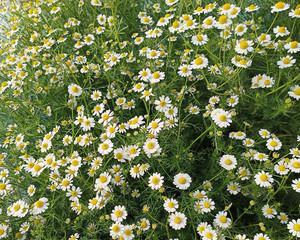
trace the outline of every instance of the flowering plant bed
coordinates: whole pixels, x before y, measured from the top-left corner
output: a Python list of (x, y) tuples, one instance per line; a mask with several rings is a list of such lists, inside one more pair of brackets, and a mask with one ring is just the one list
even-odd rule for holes
[(139, 239), (185, 240), (190, 239), (217, 240), (221, 239), (250, 240), (290, 240), (300, 238), (300, 88), (299, 59), (300, 5), (295, 1), (253, 1), (139, 0), (37, 0), (11, 4), (1, 8), (0, 75), (0, 239), (116, 239), (120, 240)]

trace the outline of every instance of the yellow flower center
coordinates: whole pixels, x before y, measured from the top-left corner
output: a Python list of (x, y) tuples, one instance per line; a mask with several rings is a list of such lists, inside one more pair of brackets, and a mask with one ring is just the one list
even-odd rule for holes
[(268, 176), (265, 174), (261, 174), (260, 176), (260, 180), (264, 182), (266, 182), (268, 180)]
[(273, 213), (273, 209), (272, 208), (268, 208), (266, 211), (267, 214), (272, 214)]
[(277, 147), (278, 145), (278, 143), (277, 142), (273, 140), (273, 141), (270, 142), (270, 145), (273, 147)]
[(16, 212), (20, 210), (21, 207), (20, 204), (16, 204), (13, 208), (15, 212), (16, 210)]
[(197, 34), (197, 40), (199, 41), (203, 41), (203, 36), (199, 34), (198, 36)]
[(203, 59), (200, 57), (199, 57), (195, 59), (195, 63), (196, 65), (200, 65), (203, 64)]
[(37, 165), (34, 165), (33, 169), (35, 169), (33, 170), (37, 172), (40, 171), (42, 167), (40, 165), (36, 164)]
[(247, 49), (249, 45), (247, 41), (245, 40), (241, 40), (239, 44), (241, 49)]
[(226, 15), (221, 15), (218, 20), (220, 24), (223, 24), (227, 23), (228, 18), (227, 17)]
[(174, 21), (172, 25), (173, 28), (178, 28), (180, 24), (179, 21)]
[(221, 122), (225, 122), (227, 119), (226, 115), (221, 115), (220, 114), (219, 119)]
[(227, 221), (227, 217), (222, 215), (222, 216), (219, 217), (220, 222), (222, 223), (226, 223)]
[(0, 183), (0, 190), (5, 190), (6, 188), (6, 184), (4, 183)]
[(120, 210), (116, 210), (115, 212), (115, 216), (119, 218), (123, 216), (123, 212)]
[(298, 223), (296, 223), (296, 225), (295, 223), (293, 227), (294, 231), (299, 232), (300, 232), (300, 224)]
[(147, 145), (147, 148), (150, 149), (154, 149), (155, 145), (153, 142), (149, 142)]
[(227, 165), (231, 165), (232, 164), (232, 160), (230, 159), (225, 159), (224, 163)]
[(40, 200), (38, 200), (35, 204), (36, 207), (38, 208), (42, 208), (44, 206), (44, 202)]
[(279, 2), (275, 4), (275, 7), (278, 9), (283, 9), (285, 7), (285, 3), (283, 2)]
[(114, 225), (112, 228), (112, 231), (116, 233), (118, 233), (120, 231), (120, 227), (118, 225)]
[(296, 87), (298, 88), (295, 88), (293, 92), (295, 93), (293, 94), (300, 96), (300, 87)]
[(158, 185), (160, 182), (160, 178), (155, 176), (155, 177), (152, 178), (152, 182), (154, 185)]
[(109, 147), (110, 146), (106, 143), (103, 143), (101, 146), (102, 150), (107, 150)]
[(204, 22), (206, 25), (212, 25), (213, 22), (211, 18), (206, 19)]
[(152, 76), (153, 76), (154, 79), (158, 79), (160, 76), (159, 72), (154, 72)]
[(181, 184), (185, 184), (187, 182), (186, 178), (182, 176), (183, 177), (179, 177), (178, 182)]
[(300, 162), (296, 161), (294, 162), (293, 163), (293, 167), (298, 169), (299, 167), (300, 169)]
[(297, 41), (293, 41), (290, 43), (290, 47), (294, 49), (295, 48), (297, 48), (298, 44), (298, 42)]
[(223, 9), (225, 10), (229, 10), (231, 6), (231, 4), (229, 3), (227, 3), (223, 5)]
[(174, 218), (174, 223), (176, 224), (180, 224), (182, 221), (181, 217), (177, 216)]
[(210, 208), (211, 206), (210, 202), (206, 201), (203, 203), (203, 206), (206, 208)]
[(106, 183), (107, 182), (107, 178), (104, 174), (102, 177), (101, 175), (99, 179), (101, 183)]

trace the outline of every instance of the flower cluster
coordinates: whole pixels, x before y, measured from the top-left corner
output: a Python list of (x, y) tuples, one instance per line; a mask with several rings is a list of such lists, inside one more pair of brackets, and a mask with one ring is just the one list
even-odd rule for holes
[(239, 1), (155, 0), (151, 1), (67, 0), (40, 0), (15, 3), (0, 8), (4, 23), (0, 30), (0, 120), (0, 239), (116, 239), (120, 240), (143, 239), (263, 240), (300, 238), (299, 206), (300, 202), (300, 118), (299, 31), (300, 5), (282, 1)]

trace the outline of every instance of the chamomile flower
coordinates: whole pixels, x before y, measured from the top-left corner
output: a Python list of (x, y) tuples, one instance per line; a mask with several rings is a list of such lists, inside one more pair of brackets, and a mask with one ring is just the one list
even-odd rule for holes
[(143, 149), (146, 155), (149, 157), (152, 155), (161, 151), (161, 149), (157, 139), (153, 138), (154, 139), (147, 139), (144, 144), (143, 147)]
[(235, 51), (239, 54), (243, 54), (245, 55), (253, 51), (255, 49), (252, 47), (254, 43), (252, 42), (254, 41), (243, 39), (241, 39), (236, 41)]
[(271, 240), (266, 234), (260, 233), (259, 234), (255, 234), (253, 240)]
[(139, 229), (144, 232), (150, 229), (150, 221), (148, 219), (144, 218), (143, 218), (139, 220), (138, 225)]
[(289, 12), (289, 16), (292, 18), (300, 18), (300, 8), (298, 7), (296, 7), (296, 8), (292, 10)]
[(171, 6), (175, 5), (178, 1), (179, 0), (165, 0), (166, 5)]
[(199, 34), (192, 36), (191, 42), (195, 45), (197, 46), (201, 46), (204, 45), (208, 42), (208, 38), (206, 34), (200, 34), (199, 32)]
[(230, 126), (231, 122), (232, 122), (231, 118), (231, 114), (229, 112), (219, 108), (215, 109), (211, 112), (211, 117), (216, 125), (221, 128), (225, 128), (229, 126)]
[(281, 160), (283, 161), (279, 161), (274, 167), (275, 172), (279, 174), (280, 175), (284, 175), (288, 174), (289, 170), (288, 164), (285, 161)]
[(32, 205), (32, 207), (31, 211), (32, 215), (38, 215), (46, 211), (48, 207), (49, 203), (48, 204), (48, 199), (44, 197), (42, 198), (41, 198)]
[(247, 28), (246, 24), (239, 24), (235, 27), (235, 31), (234, 29), (236, 35), (238, 36), (242, 36), (243, 35), (247, 32)]
[(288, 220), (289, 219), (287, 214), (283, 212), (280, 212), (277, 217), (280, 221), (282, 224), (287, 224)]
[(185, 228), (185, 227), (187, 223), (187, 218), (184, 213), (179, 212), (175, 212), (170, 215), (168, 219), (170, 227), (174, 229), (175, 230), (179, 230)]
[(278, 26), (274, 28), (273, 31), (274, 32), (276, 37), (283, 37), (289, 35), (290, 33), (287, 28), (288, 27), (282, 26)]
[(274, 5), (271, 7), (271, 13), (275, 13), (284, 11), (288, 9), (290, 5), (289, 4), (282, 1), (281, 1), (279, 2), (278, 2)]
[(191, 63), (191, 67), (194, 69), (202, 69), (207, 67), (208, 65), (208, 60), (203, 54), (199, 56), (194, 59)]
[(204, 240), (216, 240), (218, 239), (218, 235), (216, 231), (210, 228), (208, 228), (204, 230), (201, 235), (203, 239)]
[(185, 64), (180, 66), (179, 65), (178, 71), (178, 75), (182, 77), (187, 77), (192, 75), (191, 66)]
[(113, 145), (112, 141), (108, 139), (108, 140), (105, 141), (99, 144), (98, 148), (98, 152), (103, 155), (106, 155), (113, 151)]
[(285, 44), (284, 47), (287, 51), (289, 53), (296, 53), (300, 51), (300, 43), (298, 41), (294, 40), (295, 41), (290, 41), (290, 42)]
[(215, 225), (216, 225), (221, 228), (225, 229), (229, 227), (231, 224), (231, 220), (228, 216), (227, 218), (227, 212), (223, 211), (222, 211), (218, 213), (217, 213), (214, 220)]
[(157, 190), (161, 188), (164, 182), (164, 177), (159, 174), (161, 173), (156, 173), (152, 174), (149, 178), (148, 184), (151, 189), (156, 190)]
[(206, 197), (201, 200), (200, 201), (200, 205), (201, 209), (200, 209), (202, 213), (208, 213), (215, 209), (215, 202), (211, 199)]
[(162, 119), (156, 119), (152, 121), (151, 121), (148, 126), (147, 128), (149, 132), (155, 135), (159, 133), (162, 129), (164, 124), (163, 123), (161, 120)]
[(116, 238), (120, 237), (123, 231), (123, 225), (120, 223), (117, 222), (113, 223), (110, 227), (110, 235), (112, 238)]
[(8, 232), (9, 226), (5, 224), (0, 224), (0, 239), (6, 238), (8, 236)]
[(68, 91), (71, 96), (77, 97), (81, 95), (82, 93), (82, 89), (79, 85), (75, 84), (72, 84), (68, 86)]
[(123, 206), (117, 205), (119, 206), (115, 206), (111, 214), (111, 218), (114, 222), (119, 223), (120, 223), (127, 218), (128, 213), (127, 212), (125, 206)]
[(172, 198), (170, 199), (166, 199), (164, 202), (163, 206), (166, 211), (170, 213), (172, 212), (176, 212), (176, 211), (179, 206), (178, 201)]
[(178, 189), (185, 190), (189, 187), (192, 181), (191, 177), (188, 174), (184, 173), (179, 173), (174, 176), (173, 183)]
[(299, 236), (300, 238), (300, 219), (295, 220), (294, 218), (293, 220), (292, 220), (287, 224), (287, 228), (292, 235), (293, 236), (298, 238)]
[(220, 165), (225, 169), (229, 171), (229, 170), (233, 170), (235, 167), (236, 169), (237, 161), (234, 155), (226, 155), (228, 154), (224, 155), (220, 158)]
[(205, 18), (202, 23), (202, 27), (205, 29), (210, 29), (214, 27), (215, 27), (215, 25), (216, 21), (214, 17), (210, 16), (206, 18)]
[(107, 187), (111, 180), (111, 175), (109, 173), (105, 172), (101, 174), (100, 174), (98, 178), (96, 179), (95, 184), (95, 188), (97, 191), (101, 189), (103, 189)]
[(292, 171), (290, 172), (299, 173), (300, 173), (300, 158), (294, 158), (290, 160), (289, 165), (288, 165), (290, 170)]
[(227, 190), (230, 194), (235, 195), (237, 195), (241, 190), (240, 184), (235, 182), (230, 182), (227, 186)]
[(277, 212), (275, 208), (271, 207), (267, 204), (263, 206), (262, 210), (264, 217), (270, 219), (275, 218), (275, 217), (277, 214)]
[(249, 5), (249, 6), (245, 8), (246, 12), (253, 12), (258, 10), (259, 8), (257, 5), (253, 4)]
[(271, 135), (269, 131), (266, 129), (260, 129), (259, 131), (259, 135), (264, 139), (268, 139)]
[(300, 85), (296, 85), (291, 87), (289, 92), (288, 93), (289, 96), (297, 100), (300, 100)]
[(300, 192), (300, 178), (296, 179), (295, 178), (292, 182), (292, 185), (291, 185), (294, 191), (298, 192), (299, 194)]
[(273, 138), (275, 137), (268, 139), (266, 144), (267, 148), (271, 151), (276, 151), (281, 149), (282, 145), (281, 141), (277, 138)]
[(258, 186), (263, 187), (267, 187), (267, 188), (272, 186), (272, 184), (274, 181), (273, 177), (272, 176), (272, 175), (267, 172), (263, 171), (262, 171), (258, 173), (253, 177), (255, 178), (255, 182)]

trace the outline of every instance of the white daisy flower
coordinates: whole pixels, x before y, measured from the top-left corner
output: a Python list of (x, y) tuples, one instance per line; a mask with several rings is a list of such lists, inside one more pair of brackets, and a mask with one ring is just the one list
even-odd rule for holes
[(272, 184), (274, 181), (274, 180), (271, 174), (270, 174), (266, 172), (262, 171), (258, 173), (253, 177), (255, 178), (255, 182), (258, 186), (263, 187), (267, 187), (267, 188), (272, 186)]
[(300, 192), (300, 178), (296, 179), (295, 178), (292, 182), (292, 185), (291, 185), (294, 191), (298, 192), (299, 194)]
[(8, 232), (9, 226), (5, 224), (0, 224), (0, 239), (6, 238), (8, 236)]
[(289, 96), (297, 100), (300, 100), (300, 85), (296, 85), (291, 87), (289, 92), (288, 93)]
[(274, 5), (271, 7), (271, 13), (274, 13), (283, 11), (287, 10), (290, 6), (289, 4), (281, 1), (278, 2)]
[(126, 210), (125, 206), (123, 206), (117, 205), (119, 206), (115, 206), (111, 214), (111, 219), (115, 222), (120, 223), (124, 220), (125, 220), (128, 214)]
[(220, 165), (225, 169), (229, 171), (234, 169), (235, 167), (236, 169), (237, 161), (234, 155), (223, 155), (220, 159)]
[(211, 112), (211, 117), (216, 125), (222, 128), (226, 128), (226, 127), (230, 126), (231, 122), (232, 122), (231, 118), (231, 114), (229, 112), (219, 108), (215, 109)]
[(48, 204), (48, 199), (44, 197), (42, 198), (41, 198), (32, 205), (31, 214), (34, 215), (38, 215), (46, 211), (48, 207), (49, 203)]
[(300, 219), (295, 220), (295, 219), (291, 220), (287, 225), (287, 227), (289, 231), (292, 235), (293, 236), (298, 238), (299, 236), (300, 238)]
[(170, 227), (176, 230), (179, 230), (185, 228), (186, 224), (187, 224), (187, 219), (185, 215), (186, 214), (184, 214), (180, 212), (175, 212), (170, 215), (168, 219)]
[(167, 198), (164, 202), (163, 206), (166, 211), (170, 213), (172, 212), (176, 212), (176, 211), (179, 206), (178, 201), (172, 198), (168, 199)]
[(254, 41), (243, 39), (241, 39), (236, 41), (235, 50), (238, 54), (243, 54), (245, 55), (253, 51), (255, 49), (252, 47), (254, 43), (252, 42)]
[(195, 45), (197, 46), (201, 46), (204, 45), (208, 42), (208, 38), (206, 34), (199, 34), (192, 36), (191, 42)]
[(228, 228), (231, 224), (231, 219), (227, 217), (227, 212), (223, 211), (220, 211), (220, 212), (216, 214), (214, 221), (215, 225), (216, 225), (221, 228), (224, 229)]
[(268, 139), (266, 143), (266, 148), (267, 146), (268, 150), (272, 151), (276, 151), (281, 149), (282, 145), (281, 141), (277, 138), (273, 138), (275, 137)]
[(161, 173), (156, 173), (152, 174), (149, 178), (148, 184), (151, 189), (156, 190), (160, 189), (163, 185), (164, 179), (164, 177), (159, 174)]
[(265, 218), (270, 219), (275, 218), (275, 217), (277, 214), (277, 212), (275, 208), (271, 207), (267, 204), (263, 206), (262, 211)]
[(77, 97), (81, 95), (82, 93), (82, 89), (79, 85), (75, 84), (72, 84), (68, 86), (68, 91), (71, 96)]
[(180, 173), (174, 176), (173, 184), (179, 189), (184, 190), (185, 190), (189, 187), (192, 181), (191, 177), (188, 174), (184, 173)]

